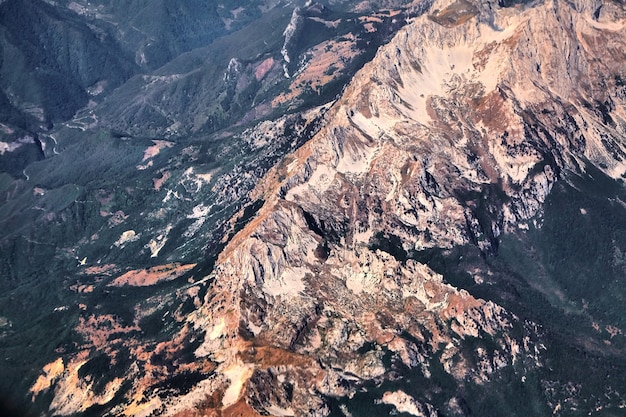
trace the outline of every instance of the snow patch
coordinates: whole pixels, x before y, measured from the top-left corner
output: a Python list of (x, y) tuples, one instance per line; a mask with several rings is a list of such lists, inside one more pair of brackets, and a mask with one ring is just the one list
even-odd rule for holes
[(363, 146), (357, 151), (352, 151), (343, 155), (337, 166), (337, 171), (342, 173), (361, 174), (369, 172), (371, 164), (377, 155), (379, 149)]
[(225, 319), (220, 317), (220, 321), (215, 325), (214, 326), (209, 335), (209, 340), (214, 340), (218, 338), (223, 334), (224, 330), (226, 327)]
[(278, 417), (286, 417), (295, 416), (295, 412), (294, 411), (291, 407), (289, 408), (283, 408), (275, 405), (271, 405), (271, 406), (266, 407), (266, 409), (269, 413), (271, 415)]
[(160, 234), (149, 242), (146, 246), (151, 252), (151, 257), (153, 258), (157, 257), (160, 251), (164, 246), (167, 241), (167, 236), (172, 229), (172, 225), (168, 225), (165, 230), (164, 233)]
[(512, 35), (517, 26), (512, 24), (504, 30), (496, 31), (486, 25), (480, 25), (479, 29), (481, 42), (477, 44), (471, 36), (467, 37), (465, 43), (448, 47), (432, 46), (424, 48), (421, 56), (417, 57), (419, 61), (420, 71), (408, 71), (402, 73), (402, 84), (398, 90), (401, 99), (411, 106), (405, 110), (414, 121), (424, 121), (431, 120), (427, 110), (427, 101), (430, 96), (447, 96), (457, 85), (459, 81), (479, 83), (483, 85), (485, 93), (495, 90), (498, 81), (499, 67), (505, 60), (490, 58), (483, 68), (476, 66), (474, 60), (476, 52), (480, 51), (489, 44), (501, 42)]
[(201, 204), (194, 207), (191, 214), (186, 217), (189, 219), (196, 219), (196, 221), (189, 226), (187, 230), (184, 234), (185, 237), (190, 237), (194, 235), (204, 224), (211, 210), (212, 206), (205, 206)]

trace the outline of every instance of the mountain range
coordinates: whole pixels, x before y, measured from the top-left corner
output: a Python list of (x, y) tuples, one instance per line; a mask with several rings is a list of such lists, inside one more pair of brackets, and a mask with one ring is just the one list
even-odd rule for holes
[(0, 340), (0, 396), (4, 412), (16, 415), (95, 416), (480, 416), (623, 416), (626, 381), (624, 282), (626, 278), (626, 4), (617, 0), (476, 1), (472, 0), (393, 1), (73, 1), (6, 0), (0, 3)]

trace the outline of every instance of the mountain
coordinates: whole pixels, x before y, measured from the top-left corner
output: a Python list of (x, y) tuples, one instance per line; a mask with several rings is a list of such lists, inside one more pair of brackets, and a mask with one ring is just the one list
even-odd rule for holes
[[(42, 102), (22, 105), (24, 99), (8, 90), (18, 88), (42, 90), (32, 97), (63, 96), (57, 85), (24, 80), (33, 67), (21, 67), (19, 58), (2, 62), (3, 79), (9, 79), (6, 108), (16, 119), (4, 119), (0, 144), (0, 230), (0, 326), (0, 349), (4, 358), (0, 388), (1, 404), (37, 414), (50, 408), (50, 395), (41, 396), (32, 403), (31, 389), (43, 367), (63, 351), (71, 355), (84, 339), (76, 330), (85, 309), (115, 309), (114, 316), (132, 321), (136, 302), (169, 293), (188, 277), (176, 273), (161, 275), (161, 288), (136, 288), (110, 297), (111, 288), (102, 279), (112, 274), (155, 268), (170, 272), (196, 264), (193, 275), (207, 274), (224, 245), (222, 239), (242, 225), (227, 221), (250, 200), (247, 195), (259, 179), (278, 160), (307, 140), (319, 127), (320, 117), (346, 82), (404, 22), (412, 7), (402, 8), (402, 1), (354, 8), (354, 1), (323, 6), (274, 2), (247, 4), (254, 18), (224, 2), (224, 12), (244, 19), (198, 48), (180, 52), (162, 69), (135, 60), (128, 78), (119, 85), (106, 82), (114, 74), (104, 71), (94, 85), (80, 84), (85, 67), (54, 61), (56, 55), (67, 50), (79, 62), (94, 60), (85, 51), (103, 52), (103, 41), (123, 60), (143, 43), (141, 36), (128, 45), (123, 20), (138, 11), (112, 3), (100, 5), (75, 2), (33, 3), (33, 10), (16, 0), (0, 3), (4, 25), (11, 28), (12, 52), (35, 57), (47, 53), (56, 27), (61, 40), (68, 29), (86, 48), (68, 41), (62, 50), (49, 52), (52, 58), (37, 62), (40, 68), (66, 80), (80, 91), (66, 101), (87, 104), (72, 114), (49, 119)], [(300, 24), (320, 32), (314, 40), (292, 36), (288, 52), (295, 62), (289, 79), (283, 74), (285, 33), (293, 15), (307, 16)], [(138, 116), (139, 127), (133, 125), (135, 112), (157, 113), (163, 105), (182, 120), (191, 109), (206, 120), (176, 128), (169, 120)], [(30, 27), (30, 16), (40, 10), (51, 34), (28, 38), (14, 27)], [(146, 338), (168, 338), (172, 332), (160, 328), (154, 316)], [(271, 121), (267, 112), (247, 98), (249, 93), (257, 96), (257, 101), (277, 102)], [(323, 64), (340, 56), (342, 60), (320, 81)], [(142, 22), (170, 28), (169, 14), (161, 15), (166, 22)], [(249, 41), (268, 27), (274, 28), (256, 42)], [(212, 112), (220, 118), (219, 125), (206, 123)], [(242, 105), (233, 105), (241, 96), (248, 100)], [(118, 120), (115, 111), (128, 109)], [(30, 123), (21, 123), (26, 114)]]
[[(626, 382), (624, 312), (626, 173), (626, 6), (618, 1), (477, 2), (466, 0), (444, 0), (431, 3), (339, 2), (243, 6), (241, 28), (196, 45), (172, 34), (167, 64), (155, 69), (147, 66), (94, 104), (38, 135), (41, 153), (26, 163), (22, 179), (7, 170), (1, 177), (2, 203), (0, 346), (4, 359), (2, 391), (16, 408), (43, 415), (320, 416), (616, 415), (623, 413)], [(122, 16), (142, 16), (146, 11), (115, 2), (99, 6)]]

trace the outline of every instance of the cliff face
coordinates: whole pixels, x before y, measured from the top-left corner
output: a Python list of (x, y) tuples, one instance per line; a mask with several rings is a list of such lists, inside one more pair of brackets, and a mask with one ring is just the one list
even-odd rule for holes
[[(252, 200), (265, 202), (251, 221), (228, 242), (208, 279), (192, 284), (183, 294), (193, 301), (194, 311), (177, 319), (183, 329), (175, 339), (194, 346), (193, 357), (178, 361), (175, 373), (202, 368), (201, 378), (185, 392), (169, 395), (156, 387), (155, 361), (139, 362), (126, 403), (115, 412), (139, 415), (155, 412), (167, 415), (290, 415), (325, 416), (339, 409), (350, 415), (343, 401), (370, 389), (378, 403), (414, 415), (436, 415), (437, 409), (427, 397), (417, 399), (404, 391), (417, 391), (403, 375), (409, 372), (426, 380), (445, 380), (484, 385), (509, 366), (521, 374), (544, 365), (542, 332), (534, 322), (522, 319), (494, 302), (483, 300), (451, 285), (414, 255), (426, 249), (476, 245), (485, 256), (497, 252), (500, 235), (541, 223), (542, 207), (555, 182), (567, 172), (581, 172), (588, 163), (598, 166), (609, 177), (618, 178), (626, 172), (626, 12), (620, 3), (546, 1), (504, 8), (459, 0), (436, 2), (427, 13), (413, 19), (358, 74), (326, 114), (321, 130), (307, 143), (272, 169), (251, 193)], [(52, 409), (66, 415), (62, 397), (74, 373), (68, 371), (49, 378), (58, 381)], [(131, 354), (163, 358), (170, 347), (174, 353), (182, 349), (174, 344), (147, 351), (134, 346)], [(460, 399), (451, 396), (442, 411), (455, 416), (467, 413)], [(485, 278), (479, 270), (473, 278), (481, 283)], [(207, 284), (206, 294), (193, 290)]]

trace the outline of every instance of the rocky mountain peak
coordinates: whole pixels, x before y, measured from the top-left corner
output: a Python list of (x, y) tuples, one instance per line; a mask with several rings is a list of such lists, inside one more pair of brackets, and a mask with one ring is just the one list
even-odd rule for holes
[[(354, 219), (345, 223), (368, 231), (373, 224), (389, 230), (413, 229), (423, 235), (428, 231), (430, 242), (420, 242), (423, 246), (459, 244), (483, 235), (494, 238), (501, 228), (522, 223), (535, 215), (561, 170), (580, 166), (586, 158), (602, 166), (606, 173), (616, 178), (624, 173), (623, 146), (620, 139), (624, 133), (623, 97), (621, 48), (624, 18), (608, 12), (602, 20), (595, 20), (594, 14), (584, 7), (582, 12), (567, 4), (550, 3), (484, 12), (464, 1), (447, 4), (435, 3), (430, 12), (405, 28), (356, 77), (329, 114), (325, 128), (267, 180), (275, 186), (268, 192), (297, 203), (309, 212), (319, 211), (316, 207), (325, 206), (321, 215), (326, 224), (338, 224), (349, 214), (340, 201), (331, 202), (327, 195), (349, 187), (359, 192), (355, 205), (376, 201), (381, 217), (355, 209), (353, 216), (367, 216), (359, 222)], [(501, 213), (493, 225), (479, 225), (478, 201), (471, 202), (473, 192), (493, 199)], [(459, 227), (456, 231), (441, 223), (445, 217)], [(486, 13), (494, 18), (491, 24), (484, 23)], [(440, 23), (444, 17), (448, 23), (454, 15), (454, 25)], [(275, 176), (286, 178), (276, 185)], [(607, 72), (610, 76), (589, 76)]]

